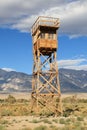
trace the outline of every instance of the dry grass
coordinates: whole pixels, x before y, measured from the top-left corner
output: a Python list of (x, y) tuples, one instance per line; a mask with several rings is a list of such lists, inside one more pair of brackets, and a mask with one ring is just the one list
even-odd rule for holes
[(1, 97), (0, 102), (0, 130), (86, 130), (87, 128), (87, 99), (85, 95), (82, 97), (80, 99), (78, 95), (68, 95), (63, 96), (62, 103), (63, 101), (63, 116), (59, 117), (51, 117), (45, 118), (47, 117), (42, 117), (34, 115), (31, 114), (30, 106), (30, 102), (29, 97), (23, 99), (19, 98), (20, 96), (17, 98), (14, 97), (10, 95), (10, 96), (7, 97), (2, 99)]

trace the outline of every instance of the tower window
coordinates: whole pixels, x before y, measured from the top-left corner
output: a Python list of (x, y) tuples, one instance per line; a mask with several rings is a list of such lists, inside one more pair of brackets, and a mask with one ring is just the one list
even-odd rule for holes
[(54, 33), (49, 33), (48, 35), (48, 39), (54, 39)]
[(41, 33), (40, 36), (41, 38), (45, 38), (45, 33)]

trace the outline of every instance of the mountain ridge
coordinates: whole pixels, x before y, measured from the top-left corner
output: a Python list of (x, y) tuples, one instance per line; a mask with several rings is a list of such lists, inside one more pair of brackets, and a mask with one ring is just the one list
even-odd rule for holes
[[(5, 92), (31, 92), (32, 77), (33, 76), (22, 72), (10, 71), (9, 72), (2, 69), (0, 69), (0, 91)], [(64, 69), (59, 69), (59, 75), (61, 90), (63, 92), (87, 92), (87, 71), (82, 70), (78, 70)]]

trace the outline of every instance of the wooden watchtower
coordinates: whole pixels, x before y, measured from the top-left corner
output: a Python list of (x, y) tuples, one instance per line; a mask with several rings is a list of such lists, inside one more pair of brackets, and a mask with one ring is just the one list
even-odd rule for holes
[(33, 49), (33, 56), (34, 60), (33, 69), (32, 89), (32, 111), (42, 112), (47, 111), (45, 112), (50, 112), (53, 114), (57, 114), (55, 115), (61, 114), (62, 111), (61, 106), (61, 96), (59, 80), (58, 75), (58, 69), (57, 60), (56, 60), (58, 44), (57, 39), (57, 31), (59, 27), (59, 19), (57, 18), (48, 17), (44, 17), (40, 16), (35, 22), (32, 27), (32, 31)]

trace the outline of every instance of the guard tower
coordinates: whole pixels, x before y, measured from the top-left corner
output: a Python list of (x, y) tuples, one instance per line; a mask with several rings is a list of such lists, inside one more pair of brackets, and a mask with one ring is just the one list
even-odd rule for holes
[(58, 67), (56, 58), (57, 54), (58, 43), (57, 42), (57, 31), (59, 27), (59, 19), (57, 18), (48, 17), (44, 17), (40, 16), (35, 22), (32, 27), (32, 31), (33, 49), (33, 56), (34, 60), (33, 69), (32, 88), (32, 111), (42, 112), (46, 111), (47, 112), (52, 112), (52, 114), (57, 114), (55, 115), (61, 114), (62, 111), (61, 106), (61, 96), (59, 80), (58, 75)]

